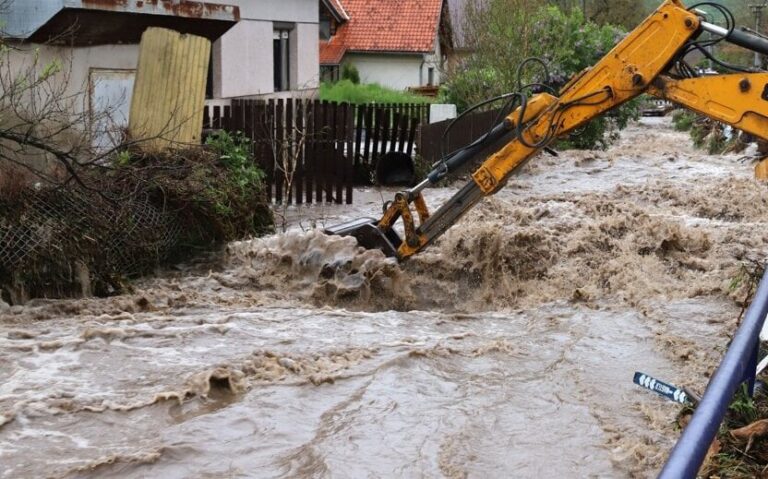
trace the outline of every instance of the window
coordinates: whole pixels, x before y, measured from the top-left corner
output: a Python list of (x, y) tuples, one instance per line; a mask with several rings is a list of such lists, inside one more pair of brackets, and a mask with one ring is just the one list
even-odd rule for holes
[(339, 79), (339, 65), (321, 65), (320, 70), (320, 77), (321, 81), (326, 82), (337, 82)]
[(428, 86), (433, 86), (434, 84), (434, 76), (435, 70), (433, 67), (429, 67), (431, 68), (428, 68)]
[(274, 64), (274, 91), (276, 92), (289, 90), (290, 86), (289, 71), (290, 60), (289, 57), (289, 30), (276, 29), (273, 36)]

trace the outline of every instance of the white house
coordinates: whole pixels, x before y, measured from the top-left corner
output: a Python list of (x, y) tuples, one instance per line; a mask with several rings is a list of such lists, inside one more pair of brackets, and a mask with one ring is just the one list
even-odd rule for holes
[(208, 0), (212, 3), (230, 3), (240, 7), (240, 21), (213, 45), (212, 86), (210, 93), (213, 98), (227, 98), (249, 96), (272, 96), (276, 93), (295, 96), (306, 90), (315, 90), (319, 80), (319, 63), (318, 58), (319, 14), (316, 0)]
[(446, 52), (450, 47), (447, 8), (444, 0), (395, 0), (379, 1), (357, 0), (321, 0), (320, 5), (320, 58), (322, 77), (328, 80), (338, 79), (341, 67), (347, 63), (354, 65), (360, 73), (361, 83), (376, 83), (398, 90), (413, 88), (436, 86), (440, 84)]

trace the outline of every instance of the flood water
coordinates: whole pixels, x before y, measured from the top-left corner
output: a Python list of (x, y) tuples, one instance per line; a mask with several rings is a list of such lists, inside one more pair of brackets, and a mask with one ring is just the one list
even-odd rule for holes
[[(312, 228), (360, 216), (376, 216), (393, 191), (359, 190), (355, 206), (316, 206), (286, 210), (291, 229), (287, 233), (229, 245), (221, 256), (137, 282), (136, 291), (116, 298), (32, 302), (0, 316), (0, 478), (76, 477), (93, 478), (297, 478), (654, 477), (680, 432), (673, 426), (678, 407), (631, 384), (635, 370), (702, 392), (735, 327), (747, 286), (745, 278), (752, 261), (766, 259), (766, 186), (752, 180), (752, 166), (731, 155), (713, 158), (691, 148), (687, 134), (673, 132), (667, 120), (645, 120), (625, 131), (619, 144), (604, 152), (567, 152), (535, 159), (499, 194), (484, 201), (431, 248), (400, 266), (377, 252), (360, 250), (350, 238), (328, 238)], [(426, 199), (433, 209), (460, 185), (428, 190)]]

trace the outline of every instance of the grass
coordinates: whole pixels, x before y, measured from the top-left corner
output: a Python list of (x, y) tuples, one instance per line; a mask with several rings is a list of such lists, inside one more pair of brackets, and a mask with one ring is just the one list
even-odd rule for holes
[(345, 102), (354, 104), (379, 103), (430, 103), (432, 99), (402, 91), (387, 88), (377, 84), (356, 84), (348, 80), (342, 80), (335, 83), (323, 83), (320, 85), (319, 94), (321, 100), (337, 102)]
[(746, 388), (738, 391), (733, 400), (718, 435), (720, 446), (719, 452), (711, 458), (700, 473), (701, 477), (734, 478), (753, 478), (764, 477), (768, 469), (768, 440), (764, 437), (755, 437), (753, 441), (746, 444), (742, 441), (738, 441), (731, 435), (730, 431), (746, 426), (758, 420), (768, 418), (768, 399), (764, 392), (758, 393), (754, 400), (747, 395)]

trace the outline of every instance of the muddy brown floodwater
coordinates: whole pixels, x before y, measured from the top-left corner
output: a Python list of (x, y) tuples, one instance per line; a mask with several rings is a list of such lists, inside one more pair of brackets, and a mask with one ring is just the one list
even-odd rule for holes
[[(427, 251), (401, 266), (373, 251), (361, 251), (350, 238), (329, 237), (299, 228), (377, 213), (392, 191), (360, 190), (354, 207), (312, 207), (291, 211), (292, 232), (229, 245), (222, 258), (140, 281), (132, 294), (106, 299), (34, 301), (0, 317), (0, 478), (81, 477), (174, 478), (309, 477), (654, 477), (678, 435), (672, 423), (679, 408), (632, 385), (633, 372), (639, 370), (700, 391), (723, 352), (746, 293), (737, 281), (742, 263), (766, 258), (766, 186), (751, 180), (752, 168), (734, 156), (710, 157), (692, 149), (686, 134), (673, 132), (667, 120), (645, 120), (625, 131), (619, 144), (606, 152), (570, 152), (537, 158), (498, 195), (486, 200)], [(456, 190), (444, 187), (426, 192), (433, 207)]]

